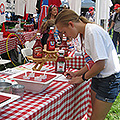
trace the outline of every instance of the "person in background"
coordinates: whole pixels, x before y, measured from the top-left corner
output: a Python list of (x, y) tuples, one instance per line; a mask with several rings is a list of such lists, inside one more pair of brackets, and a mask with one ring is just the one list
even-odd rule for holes
[(82, 16), (78, 16), (74, 11), (69, 9), (65, 9), (58, 14), (55, 21), (55, 24), (59, 31), (65, 34), (66, 37), (74, 38), (75, 39), (79, 34), (80, 38), (81, 49), (86, 61), (86, 65), (78, 71), (76, 72), (68, 71), (63, 74), (69, 79), (68, 82), (70, 84), (78, 84), (87, 81), (92, 77), (91, 90), (92, 113), (90, 120), (104, 120), (112, 105), (118, 95), (118, 94), (120, 90), (120, 67), (119, 62), (115, 48), (111, 38), (110, 37), (107, 31), (106, 31), (100, 26), (87, 20), (86, 18)]
[(39, 12), (38, 8), (36, 8), (36, 12), (37, 13), (33, 14), (35, 24), (34, 27), (36, 29), (38, 29), (38, 21), (40, 13)]
[(30, 14), (30, 18), (29, 22), (30, 24), (34, 24), (35, 23), (34, 19), (33, 14)]
[[(42, 40), (41, 38), (41, 42), (43, 46), (43, 48), (46, 43), (47, 45), (47, 40), (49, 36), (49, 34), (50, 26), (54, 24), (54, 21), (58, 12), (57, 7), (56, 5), (50, 5), (48, 9), (48, 14), (43, 20), (42, 26), (43, 24), (45, 25), (41, 28), (44, 28), (44, 31), (42, 30), (44, 34), (43, 35)], [(55, 28), (54, 32), (56, 41), (57, 42), (58, 37), (57, 39), (56, 34), (58, 34), (58, 31), (56, 27)]]
[(87, 11), (85, 17), (91, 22), (95, 22), (95, 12), (93, 7), (90, 7), (88, 13)]
[[(110, 11), (110, 16), (108, 20), (108, 27), (110, 27), (112, 22), (112, 19), (114, 12), (113, 10), (111, 13)], [(113, 25), (112, 29), (109, 30), (109, 35), (113, 34), (112, 33), (112, 30), (114, 26)]]
[(117, 51), (117, 40), (119, 42), (118, 49), (118, 54), (120, 54), (120, 4), (115, 4), (114, 7), (115, 13), (113, 14), (112, 21), (110, 28), (107, 30), (110, 31), (113, 27), (114, 25), (113, 34), (113, 39), (112, 39), (115, 47)]

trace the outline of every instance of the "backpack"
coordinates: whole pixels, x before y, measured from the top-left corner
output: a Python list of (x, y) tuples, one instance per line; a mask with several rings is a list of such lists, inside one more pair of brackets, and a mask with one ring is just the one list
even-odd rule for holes
[(120, 21), (120, 13), (115, 13), (115, 18), (114, 16), (113, 22), (116, 22), (116, 20)]

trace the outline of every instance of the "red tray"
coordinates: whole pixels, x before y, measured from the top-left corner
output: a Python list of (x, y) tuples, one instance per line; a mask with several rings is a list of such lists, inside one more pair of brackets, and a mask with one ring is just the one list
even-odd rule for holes
[[(50, 80), (55, 77), (57, 76), (55, 75), (47, 74), (46, 73), (47, 77), (46, 79), (42, 79), (41, 83), (42, 82), (46, 82)], [(22, 79), (20, 80), (25, 79), (22, 77), (26, 75), (25, 74), (26, 73), (21, 74), (13, 78), (20, 79)], [(35, 77), (42, 75), (45, 75), (43, 73), (39, 73), (35, 72)], [(24, 80), (30, 81), (34, 81), (39, 82), (36, 80), (33, 79), (35, 78), (29, 78), (31, 79), (26, 79)], [(32, 72), (27, 72), (27, 76), (28, 75)]]
[(0, 96), (0, 103), (1, 103), (9, 99), (10, 99), (12, 98), (7, 96), (1, 95)]

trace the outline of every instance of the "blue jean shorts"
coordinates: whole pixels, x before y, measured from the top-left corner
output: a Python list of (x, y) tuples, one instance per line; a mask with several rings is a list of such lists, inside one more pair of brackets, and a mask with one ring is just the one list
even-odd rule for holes
[(118, 73), (116, 73), (110, 76), (103, 78), (97, 78), (93, 77), (92, 80), (91, 89), (96, 92), (96, 98), (102, 101), (109, 102), (109, 103), (113, 103), (118, 95), (120, 91), (120, 72)]

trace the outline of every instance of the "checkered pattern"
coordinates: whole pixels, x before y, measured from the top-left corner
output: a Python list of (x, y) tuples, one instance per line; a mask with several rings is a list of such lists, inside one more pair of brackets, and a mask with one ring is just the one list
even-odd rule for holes
[[(18, 100), (11, 103), (7, 106), (1, 109), (0, 116), (0, 120), (34, 120), (38, 119), (43, 120), (81, 120), (87, 112), (88, 118), (89, 118), (91, 114), (92, 110), (91, 108), (90, 91), (91, 80), (86, 82), (84, 82), (78, 85), (71, 85), (66, 82), (62, 82), (54, 80), (47, 88), (47, 89), (40, 93), (25, 92), (24, 95), (23, 100)], [(51, 68), (55, 69), (54, 68), (53, 65)], [(23, 69), (25, 67), (24, 65)]]
[[(31, 40), (29, 39), (31, 38), (36, 34), (37, 30), (33, 30), (35, 31), (27, 32), (17, 33), (17, 34), (22, 41), (23, 44), (27, 41)], [(21, 42), (18, 43), (21, 44)]]
[[(9, 51), (17, 47), (17, 39), (15, 38), (9, 38), (8, 41), (8, 51)], [(4, 39), (0, 40), (0, 54), (6, 53), (7, 52), (6, 45), (7, 38), (2, 38)]]
[[(19, 33), (17, 34), (21, 40), (23, 44), (27, 41), (34, 36), (37, 31), (38, 30), (33, 30), (35, 31), (28, 32), (24, 32), (20, 34)], [(17, 44), (21, 44), (21, 43), (16, 37), (14, 38), (9, 38), (8, 41), (8, 51), (13, 50), (11, 49), (17, 48)], [(6, 42), (7, 38), (2, 38), (4, 39), (0, 40), (0, 54), (6, 53), (7, 52), (6, 47)]]
[[(72, 59), (68, 60), (66, 60), (66, 67), (69, 68), (70, 67), (76, 69), (82, 69), (80, 68), (84, 67), (85, 63), (85, 60), (83, 56), (74, 56), (74, 52), (75, 51), (69, 52), (68, 56), (69, 54), (69, 57), (74, 57)], [(55, 62), (53, 61), (48, 61), (44, 64), (47, 64), (51, 66), (55, 66)]]

